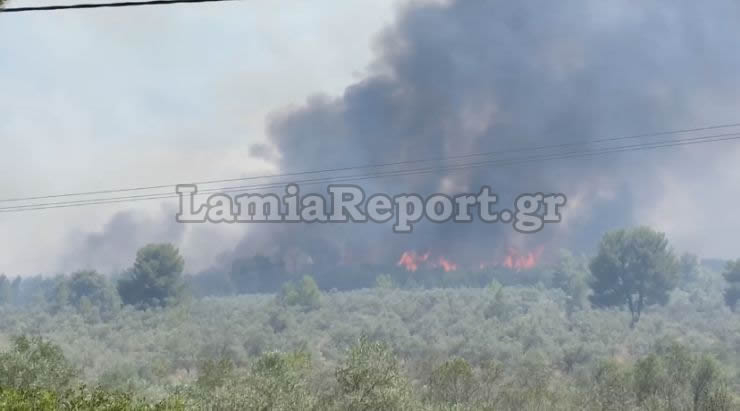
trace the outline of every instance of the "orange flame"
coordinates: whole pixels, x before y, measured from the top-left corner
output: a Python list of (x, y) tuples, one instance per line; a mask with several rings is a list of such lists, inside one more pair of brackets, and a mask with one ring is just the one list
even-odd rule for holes
[(457, 264), (440, 256), (437, 263), (437, 266), (441, 267), (445, 272), (448, 272), (457, 270)]
[(426, 262), (429, 256), (428, 252), (423, 255), (418, 255), (413, 251), (404, 251), (400, 259), (397, 264), (399, 266), (404, 266), (407, 271), (415, 272), (418, 268), (421, 263)]
[[(482, 270), (493, 266), (504, 267), (509, 269), (518, 271), (531, 269), (537, 266), (544, 248), (540, 246), (532, 251), (522, 252), (515, 248), (511, 247), (507, 250), (507, 254), (503, 258), (492, 261), (483, 261), (478, 264), (478, 268)], [(440, 269), (446, 272), (456, 271), (459, 268), (457, 263), (443, 256), (438, 256), (432, 257), (430, 251), (420, 254), (414, 251), (404, 251), (396, 265), (401, 266), (408, 271), (415, 272), (423, 266), (434, 269)]]
[(397, 264), (399, 266), (403, 266), (407, 271), (416, 272), (420, 266), (424, 264), (431, 268), (440, 268), (446, 272), (454, 271), (457, 270), (457, 264), (442, 256), (437, 257), (435, 260), (430, 260), (430, 253), (418, 254), (414, 251), (404, 251), (401, 256)]
[(524, 253), (513, 247), (508, 248), (507, 253), (503, 258), (494, 260), (482, 261), (478, 264), (478, 270), (484, 270), (490, 267), (502, 267), (518, 271), (523, 270), (531, 269), (537, 266), (540, 260), (541, 255), (543, 251), (543, 247), (539, 246), (535, 250)]
[(507, 254), (502, 263), (503, 266), (510, 269), (518, 270), (534, 268), (537, 264), (542, 251), (542, 247), (538, 247), (535, 251), (530, 251), (525, 254), (520, 253), (519, 251), (513, 248), (509, 249)]

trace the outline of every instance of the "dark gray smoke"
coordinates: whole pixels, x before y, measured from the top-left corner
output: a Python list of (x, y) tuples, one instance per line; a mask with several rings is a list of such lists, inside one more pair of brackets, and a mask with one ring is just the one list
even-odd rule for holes
[[(732, 1), (705, 3), (663, 1), (629, 2), (455, 1), (445, 5), (414, 4), (401, 11), (397, 22), (381, 36), (370, 76), (348, 87), (341, 97), (313, 97), (303, 107), (275, 114), (269, 129), (270, 142), (284, 172), (441, 157), (604, 138), (733, 121), (702, 105), (709, 101), (717, 107), (735, 98), (738, 91), (738, 54), (734, 52), (740, 4)], [(395, 261), (404, 249), (431, 250), (462, 260), (484, 259), (512, 245), (529, 247), (537, 245), (583, 247), (591, 244), (608, 228), (637, 223), (634, 212), (662, 194), (657, 172), (682, 166), (680, 149), (585, 158), (361, 182), (367, 192), (417, 193), (477, 191), (484, 183), (502, 195), (502, 205), (511, 205), (514, 195), (523, 192), (563, 192), (571, 199), (564, 223), (533, 235), (517, 235), (510, 226), (475, 224), (422, 224), (410, 235), (391, 234), (390, 227), (371, 224), (263, 226), (253, 228), (237, 249), (239, 256), (260, 252), (278, 254), (297, 249), (326, 263), (346, 261)], [(265, 146), (259, 146), (252, 153), (271, 153)]]

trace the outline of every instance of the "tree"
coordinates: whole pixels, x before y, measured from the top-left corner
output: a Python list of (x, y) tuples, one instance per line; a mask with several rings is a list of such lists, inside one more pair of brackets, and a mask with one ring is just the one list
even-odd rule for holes
[(724, 297), (727, 305), (734, 310), (735, 309), (740, 298), (740, 259), (733, 261), (729, 261), (726, 266), (723, 276), (730, 286), (725, 290)]
[(590, 298), (593, 305), (602, 307), (627, 305), (632, 317), (631, 328), (637, 323), (644, 308), (654, 304), (667, 304), (669, 297), (669, 292), (677, 286), (679, 273), (677, 259), (672, 251), (664, 234), (655, 231), (647, 227), (640, 227), (628, 230), (619, 230), (605, 234), (601, 241), (598, 254), (589, 265), (593, 278), (592, 286), (593, 294)]
[(310, 276), (306, 275), (299, 284), (289, 283), (284, 284), (280, 294), (278, 296), (278, 301), (282, 304), (289, 306), (298, 306), (307, 311), (319, 308), (320, 304), (321, 293), (314, 279)]
[(567, 308), (570, 313), (575, 308), (582, 308), (586, 306), (588, 301), (589, 285), (589, 275), (588, 260), (584, 257), (576, 257), (567, 250), (561, 250), (559, 259), (555, 267), (552, 283), (554, 287), (562, 289), (568, 298)]
[(93, 270), (84, 270), (73, 273), (69, 278), (62, 278), (57, 285), (55, 295), (59, 309), (65, 305), (70, 305), (82, 312), (87, 312), (95, 309), (100, 314), (107, 316), (118, 311), (120, 304), (120, 298), (106, 277)]
[(128, 272), (126, 276), (119, 281), (118, 286), (119, 293), (124, 303), (132, 305), (165, 305), (180, 297), (184, 289), (182, 274), (184, 267), (184, 261), (179, 252), (172, 244), (149, 244), (138, 251), (134, 265)]

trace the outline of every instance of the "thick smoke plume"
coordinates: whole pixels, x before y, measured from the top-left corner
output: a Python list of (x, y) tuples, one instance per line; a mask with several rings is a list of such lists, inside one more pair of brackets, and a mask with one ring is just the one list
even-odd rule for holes
[[(396, 23), (384, 32), (377, 45), (378, 53), (370, 76), (348, 87), (341, 97), (313, 97), (303, 106), (275, 114), (268, 129), (271, 142), (284, 172), (442, 157), (561, 143), (584, 142), (595, 139), (702, 125), (728, 120), (701, 105), (711, 96), (713, 104), (730, 101), (737, 91), (738, 56), (732, 50), (732, 34), (739, 12), (737, 3), (724, 1), (707, 4), (663, 1), (610, 4), (602, 3), (519, 1), (458, 1), (447, 4), (412, 4), (400, 13)], [(520, 192), (563, 192), (570, 198), (564, 223), (533, 235), (518, 235), (508, 226), (477, 224), (423, 224), (410, 235), (390, 234), (389, 227), (370, 224), (277, 226), (253, 228), (236, 251), (240, 256), (261, 252), (275, 255), (295, 249), (326, 263), (348, 261), (394, 261), (404, 249), (429, 250), (461, 260), (482, 260), (509, 247), (562, 246), (582, 247), (591, 244), (607, 228), (634, 223), (636, 209), (647, 206), (663, 192), (657, 174), (681, 165), (681, 149), (564, 160), (369, 181), (361, 183), (367, 191), (428, 193), (476, 191), (485, 183), (501, 194), (504, 207)]]
[[(444, 157), (562, 143), (585, 142), (600, 138), (679, 128), (718, 119), (700, 105), (709, 94), (717, 101), (729, 99), (736, 90), (737, 57), (727, 54), (738, 6), (728, 1), (710, 6), (659, 2), (612, 5), (575, 2), (485, 2), (459, 1), (444, 5), (416, 4), (403, 11), (396, 24), (382, 35), (372, 75), (346, 89), (341, 98), (314, 97), (303, 107), (276, 114), (269, 129), (270, 141), (280, 156), (280, 169), (288, 171)], [(514, 245), (521, 246), (557, 242), (557, 246), (585, 246), (607, 228), (633, 223), (639, 203), (662, 195), (658, 172), (681, 164), (676, 152), (648, 152), (527, 164), (503, 168), (487, 168), (427, 176), (400, 177), (362, 183), (368, 191), (429, 193), (475, 191), (485, 183), (501, 194), (504, 206), (517, 192), (563, 192), (571, 198), (563, 225), (535, 235), (515, 235), (510, 227), (475, 224), (425, 224), (410, 235), (389, 235), (387, 228), (355, 225), (266, 227), (251, 231), (237, 252), (281, 252), (298, 249), (313, 257), (332, 261), (394, 259), (405, 249), (431, 250), (464, 259), (482, 259)]]

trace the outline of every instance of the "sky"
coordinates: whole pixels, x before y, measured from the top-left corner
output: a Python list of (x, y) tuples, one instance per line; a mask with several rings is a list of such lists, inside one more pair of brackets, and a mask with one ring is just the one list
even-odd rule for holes
[[(271, 2), (249, 1), (211, 4), (0, 15), (0, 38), (7, 39), (0, 47), (0, 195), (7, 198), (243, 176), (254, 172), (274, 170), (274, 166), (248, 156), (249, 145), (263, 141), (267, 116), (272, 111), (302, 103), (308, 96), (318, 93), (338, 93), (367, 69), (376, 33), (393, 20), (398, 2), (371, 0), (344, 2), (320, 0), (309, 2)], [(170, 236), (173, 204), (143, 204), (113, 205), (0, 215), (0, 272), (25, 275), (71, 270), (76, 266), (100, 261), (93, 256), (80, 255), (90, 234), (102, 233), (115, 216), (143, 229), (141, 235), (131, 234), (133, 243)], [(210, 230), (220, 238), (238, 235), (245, 227), (182, 228), (181, 246), (195, 269), (220, 250), (211, 246)], [(150, 227), (159, 222), (170, 227), (161, 230)], [(134, 254), (122, 258), (120, 265), (133, 260)], [(27, 5), (43, 3), (30, 0), (17, 0)]]
[[(237, 177), (280, 170), (277, 162), (250, 156), (250, 146), (271, 141), (267, 135), (272, 119), (297, 107), (315, 107), (316, 95), (353, 97), (352, 90), (362, 90), (380, 63), (394, 63), (392, 52), (382, 40), (399, 16), (400, 0), (357, 0), (350, 2), (318, 0), (310, 2), (243, 1), (211, 4), (10, 14), (0, 15), (0, 111), (0, 199)], [(178, 243), (192, 273), (207, 267), (244, 238), (246, 226), (209, 225), (185, 226), (174, 223), (174, 202), (146, 202), (0, 214), (0, 273), (15, 275), (55, 274), (88, 267), (115, 273), (132, 263), (136, 249), (148, 242), (171, 241)], [(635, 220), (666, 232), (677, 250), (688, 250), (705, 257), (738, 258), (734, 235), (740, 228), (740, 214), (735, 213), (740, 175), (738, 144), (692, 148), (664, 163), (660, 155), (644, 155), (619, 163), (634, 185)], [(672, 119), (665, 128), (680, 128), (740, 121), (734, 90), (734, 71), (740, 64), (728, 55), (727, 72), (702, 65), (703, 49), (721, 50), (720, 44), (690, 44), (665, 40), (662, 28), (638, 26), (644, 15), (626, 6), (595, 6), (593, 25), (599, 35), (635, 25), (648, 34), (654, 31), (665, 49), (641, 51), (646, 55), (664, 53), (664, 58), (698, 56), (690, 66), (664, 76), (665, 84), (715, 75), (723, 81), (706, 81), (707, 87), (694, 89), (681, 108), (688, 116)], [(579, 66), (579, 52), (589, 48), (567, 37), (553, 48), (543, 40), (541, 59), (554, 67), (547, 74), (568, 78), (568, 72), (588, 71)], [(661, 16), (669, 31), (686, 26), (705, 31), (710, 40), (723, 39), (731, 44), (738, 32), (724, 32), (727, 25), (705, 28), (675, 22), (691, 10)], [(457, 63), (462, 66), (476, 45), (453, 25), (428, 36), (461, 40)], [(421, 11), (401, 25), (401, 39), (416, 40), (421, 50), (425, 48), (423, 28), (414, 25), (426, 15)], [(639, 190), (641, 160), (658, 164), (644, 171), (653, 183)], [(646, 92), (654, 99), (677, 95), (659, 84)], [(605, 123), (631, 126), (614, 111)], [(719, 10), (719, 6), (706, 14), (732, 16), (737, 10)], [(439, 14), (458, 24), (465, 19), (452, 12)], [(573, 197), (570, 205), (575, 209), (588, 199)], [(15, 0), (29, 5), (42, 3), (34, 0)], [(427, 64), (422, 58), (412, 64)], [(620, 79), (618, 72), (607, 78)]]

